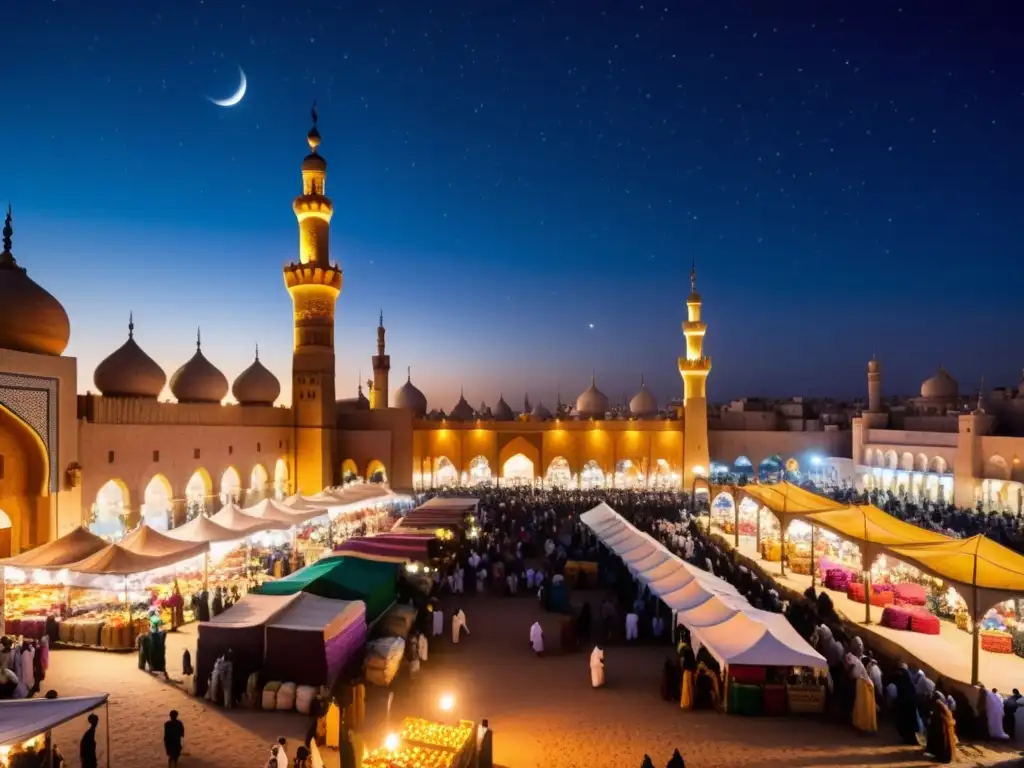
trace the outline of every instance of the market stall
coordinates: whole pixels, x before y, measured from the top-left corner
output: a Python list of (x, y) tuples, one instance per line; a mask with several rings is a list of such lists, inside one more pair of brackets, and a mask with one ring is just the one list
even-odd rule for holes
[(251, 593), (233, 606), (209, 621), (199, 623), (195, 669), (195, 693), (200, 696), (205, 695), (217, 660), (231, 651), (233, 658), (233, 686), (237, 690), (244, 686), (249, 675), (262, 669), (265, 655), (265, 626), (273, 621), (299, 598), (299, 594), (281, 595), (267, 595)]
[(400, 535), (396, 534), (380, 534), (372, 537), (354, 537), (343, 542), (335, 551), (350, 557), (360, 557), (373, 560), (389, 560), (393, 562), (416, 562), (427, 563), (431, 558), (431, 546), (436, 538), (431, 534)]
[(395, 601), (397, 594), (398, 564), (341, 556), (333, 556), (319, 561), (281, 579), (264, 583), (260, 588), (261, 593), (267, 595), (293, 595), (302, 592), (339, 600), (361, 600), (366, 604), (367, 622), (373, 622)]
[(370, 752), (362, 762), (363, 768), (467, 768), (473, 763), (476, 750), (477, 725), (473, 722), (464, 720), (449, 725), (418, 718), (404, 718), (399, 732), (388, 736), (383, 746)]
[(108, 542), (79, 526), (62, 537), (20, 554), (0, 561), (0, 635), (7, 633), (40, 639), (46, 631), (47, 618), (54, 615), (62, 615), (73, 598), (65, 579), (55, 573), (67, 565), (85, 558), (106, 547)]
[[(38, 754), (45, 749), (45, 737), (60, 725), (105, 706), (106, 766), (110, 767), (110, 746), (108, 693), (91, 696), (0, 701), (0, 768), (8, 768), (23, 752), (31, 750)], [(47, 765), (38, 761), (38, 756), (32, 764)]]
[(361, 601), (342, 601), (302, 593), (266, 624), (263, 675), (265, 679), (293, 682), (299, 685), (332, 686), (339, 672), (351, 661), (365, 643), (367, 629), (365, 604)]

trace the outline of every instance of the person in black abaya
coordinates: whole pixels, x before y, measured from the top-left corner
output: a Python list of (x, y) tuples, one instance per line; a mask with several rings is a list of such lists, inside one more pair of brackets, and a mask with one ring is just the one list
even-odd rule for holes
[(577, 619), (577, 626), (576, 635), (581, 645), (588, 645), (590, 641), (592, 621), (591, 607), (589, 602), (584, 602)]
[(894, 703), (894, 715), (897, 731), (905, 744), (916, 745), (919, 721), (916, 690), (910, 676), (909, 669), (904, 665), (900, 665), (893, 681), (896, 687), (897, 694)]

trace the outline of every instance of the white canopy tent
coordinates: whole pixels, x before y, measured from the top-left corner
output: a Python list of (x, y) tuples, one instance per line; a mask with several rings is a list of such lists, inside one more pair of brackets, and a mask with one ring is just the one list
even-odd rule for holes
[[(21, 699), (0, 702), (0, 749), (22, 744), (29, 740), (46, 733), (71, 720), (108, 704), (108, 693), (90, 696), (57, 698), (53, 699)], [(106, 718), (106, 765), (110, 766), (109, 727), (109, 707)]]
[(681, 559), (652, 537), (634, 527), (604, 502), (581, 516), (582, 521), (604, 545), (621, 557), (636, 579), (644, 584), (676, 614), (677, 622), (688, 628), (696, 648), (702, 645), (723, 665), (798, 666), (822, 668), (827, 666), (825, 659), (810, 647), (782, 615), (755, 609), (731, 584)]
[(242, 510), (243, 514), (262, 520), (266, 520), (296, 525), (327, 514), (327, 507), (310, 505), (301, 507), (290, 507), (271, 499), (265, 499), (255, 504)]
[(246, 513), (233, 503), (229, 503), (209, 518), (213, 523), (245, 536), (266, 530), (287, 530), (295, 523), (255, 517)]

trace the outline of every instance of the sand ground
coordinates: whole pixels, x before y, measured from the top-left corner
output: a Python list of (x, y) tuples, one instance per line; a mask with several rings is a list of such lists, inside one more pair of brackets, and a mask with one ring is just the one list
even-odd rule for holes
[[(647, 752), (660, 768), (678, 746), (689, 768), (810, 768), (814, 766), (930, 766), (919, 750), (897, 745), (894, 731), (883, 721), (880, 733), (867, 737), (846, 726), (808, 718), (743, 718), (708, 712), (685, 712), (659, 698), (659, 677), (667, 646), (607, 647), (606, 652), (607, 686), (597, 691), (590, 687), (588, 651), (564, 656), (558, 649), (559, 616), (543, 613), (533, 598), (500, 599), (468, 595), (446, 605), (448, 616), (455, 604), (465, 609), (471, 634), (455, 647), (448, 636), (431, 643), (431, 656), (414, 684), (404, 670), (394, 685), (393, 724), (406, 715), (434, 716), (440, 693), (452, 693), (456, 699), (456, 715), (472, 719), (488, 718), (495, 733), (495, 761), (509, 768), (638, 768)], [(303, 715), (224, 710), (195, 699), (174, 686), (138, 670), (134, 656), (84, 651), (56, 651), (44, 686), (67, 696), (110, 691), (111, 765), (117, 768), (151, 768), (162, 764), (162, 724), (171, 708), (178, 709), (186, 728), (186, 752), (182, 767), (262, 768), (271, 743), (280, 736), (297, 741), (308, 726)], [(371, 686), (368, 699), (369, 747), (379, 743), (386, 731), (386, 691)], [(968, 745), (960, 758), (964, 765), (1016, 764), (1017, 752)], [(77, 765), (77, 742), (86, 725), (83, 719), (62, 726), (55, 735), (72, 767)], [(180, 677), (181, 651), (195, 644), (194, 628), (169, 636), (168, 661), (172, 678)], [(528, 645), (528, 627), (539, 618), (544, 627), (551, 655), (537, 659)], [(600, 594), (577, 593), (575, 603), (588, 597), (596, 608)], [(328, 765), (337, 765), (337, 754), (327, 753)], [(105, 752), (100, 724), (101, 765)]]

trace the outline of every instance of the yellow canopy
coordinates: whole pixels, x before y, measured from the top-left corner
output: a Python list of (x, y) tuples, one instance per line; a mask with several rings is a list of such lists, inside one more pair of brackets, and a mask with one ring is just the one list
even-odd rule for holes
[(815, 494), (787, 481), (771, 484), (751, 484), (743, 486), (717, 486), (714, 491), (724, 491), (751, 498), (761, 506), (767, 508), (777, 516), (784, 530), (793, 519), (804, 518), (810, 513), (833, 510), (842, 510), (847, 505)]
[(891, 548), (906, 545), (941, 544), (953, 541), (950, 537), (936, 532), (930, 531), (900, 520), (872, 505), (854, 505), (843, 508), (807, 514), (803, 518), (807, 522), (831, 531), (848, 540), (858, 543), (862, 548), (881, 547)]
[(893, 554), (919, 566), (940, 578), (964, 586), (1001, 592), (1024, 593), (1024, 557), (981, 534), (965, 539), (950, 539), (945, 542), (915, 546), (900, 546), (890, 547)]

